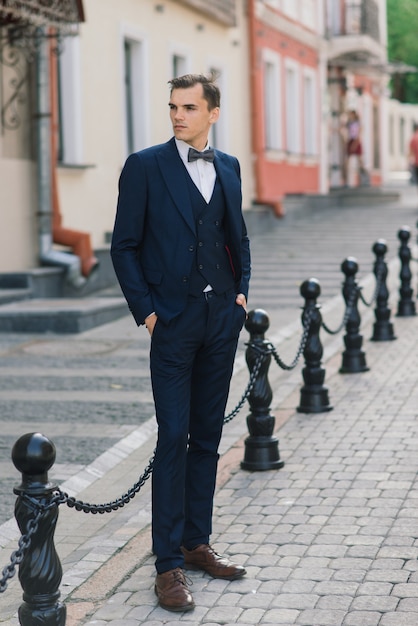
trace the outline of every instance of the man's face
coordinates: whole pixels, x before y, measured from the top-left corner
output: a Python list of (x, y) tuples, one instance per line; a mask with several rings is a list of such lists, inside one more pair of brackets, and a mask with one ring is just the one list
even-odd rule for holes
[(219, 116), (219, 107), (215, 108), (209, 111), (208, 107), (208, 103), (203, 96), (203, 86), (199, 83), (192, 87), (184, 89), (173, 89), (169, 103), (171, 120), (175, 137), (186, 142), (198, 150), (202, 150), (206, 145), (210, 126), (218, 120)]

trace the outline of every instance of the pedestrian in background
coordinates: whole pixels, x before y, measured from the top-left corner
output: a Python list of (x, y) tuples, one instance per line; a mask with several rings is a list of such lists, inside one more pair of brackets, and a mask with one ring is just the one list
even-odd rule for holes
[(363, 150), (361, 138), (361, 127), (359, 115), (354, 109), (348, 112), (347, 129), (347, 174), (349, 186), (354, 186), (361, 183), (361, 176), (364, 171), (362, 153), (363, 155)]
[(413, 134), (410, 140), (409, 147), (408, 157), (412, 183), (418, 185), (418, 123), (414, 123), (413, 128)]
[(130, 155), (120, 176), (118, 204), (111, 249), (113, 264), (123, 292), (137, 324), (146, 326), (151, 337), (150, 368), (158, 431), (158, 436), (152, 476), (152, 538), (156, 564), (155, 592), (162, 607), (174, 611), (192, 610), (195, 606), (182, 568), (202, 569), (215, 578), (236, 579), (246, 574), (244, 567), (216, 553), (209, 544), (219, 445), (239, 334), (245, 320), (250, 271), (249, 241), (242, 213), (240, 167), (236, 158), (208, 147), (208, 134), (220, 113), (220, 92), (212, 77), (191, 74), (171, 80), (169, 107), (174, 137), (167, 142)]

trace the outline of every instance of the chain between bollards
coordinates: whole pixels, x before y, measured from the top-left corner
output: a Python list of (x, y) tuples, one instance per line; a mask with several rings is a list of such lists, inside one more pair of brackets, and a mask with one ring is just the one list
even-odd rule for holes
[(35, 512), (33, 518), (28, 521), (27, 528), (27, 532), (21, 536), (18, 542), (18, 549), (13, 552), (10, 558), (10, 563), (2, 569), (2, 577), (0, 580), (0, 593), (4, 592), (8, 586), (8, 581), (14, 577), (16, 573), (16, 568), (22, 561), (26, 552), (30, 546), (32, 536), (37, 532), (40, 518), (43, 513), (43, 509), (39, 508)]
[[(22, 503), (29, 509), (33, 511), (33, 516), (27, 520), (25, 532), (21, 536), (18, 542), (18, 549), (13, 552), (10, 558), (10, 563), (4, 567), (0, 581), (0, 593), (5, 592), (8, 587), (8, 581), (16, 575), (16, 567), (22, 563), (26, 553), (30, 547), (33, 535), (37, 533), (40, 519), (48, 511), (63, 504), (80, 512), (95, 514), (109, 513), (122, 508), (132, 500), (140, 490), (152, 473), (155, 454), (155, 450), (153, 455), (150, 459), (147, 466), (137, 482), (124, 494), (120, 498), (105, 504), (93, 504), (81, 501), (67, 494), (57, 487), (50, 491), (50, 497), (47, 504), (26, 493), (20, 493), (19, 497)], [(260, 369), (266, 357), (266, 352), (260, 352), (251, 371), (248, 384), (241, 399), (233, 411), (224, 417), (224, 424), (228, 423), (238, 414), (251, 392), (259, 375)]]
[(308, 311), (303, 322), (303, 332), (299, 347), (297, 351), (296, 355), (291, 364), (287, 364), (282, 360), (273, 344), (270, 341), (267, 346), (274, 358), (278, 366), (284, 370), (290, 371), (294, 369), (298, 363), (304, 351), (309, 334), (309, 332), (311, 321), (311, 315)]
[(346, 326), (347, 322), (350, 317), (355, 301), (357, 297), (358, 289), (355, 285), (350, 291), (348, 302), (346, 302), (346, 306), (344, 314), (343, 319), (338, 328), (334, 330), (330, 329), (323, 320), (321, 326), (328, 334), (332, 335), (336, 335), (340, 333)]

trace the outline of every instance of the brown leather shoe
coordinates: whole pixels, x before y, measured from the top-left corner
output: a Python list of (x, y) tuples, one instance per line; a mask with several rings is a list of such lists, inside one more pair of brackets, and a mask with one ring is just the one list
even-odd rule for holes
[(164, 609), (177, 612), (188, 611), (194, 609), (195, 605), (191, 594), (188, 588), (184, 573), (181, 568), (176, 568), (160, 574), (157, 574), (155, 582), (155, 592), (158, 598), (159, 604)]
[(245, 575), (246, 571), (244, 567), (232, 562), (228, 558), (218, 554), (214, 551), (210, 545), (202, 544), (190, 551), (183, 547), (181, 549), (185, 559), (185, 567), (189, 569), (198, 569), (203, 570), (215, 578), (220, 578), (229, 580), (233, 580), (241, 577)]

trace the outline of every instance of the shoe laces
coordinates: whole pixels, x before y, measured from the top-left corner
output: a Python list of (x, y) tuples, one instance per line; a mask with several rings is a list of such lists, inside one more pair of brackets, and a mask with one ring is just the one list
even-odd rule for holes
[(222, 555), (221, 555), (214, 550), (211, 545), (208, 544), (208, 552), (209, 552), (213, 555), (217, 557), (222, 558)]
[(178, 568), (173, 571), (173, 582), (182, 584), (184, 587), (190, 586), (193, 584), (192, 580), (188, 577), (185, 574), (182, 569)]

